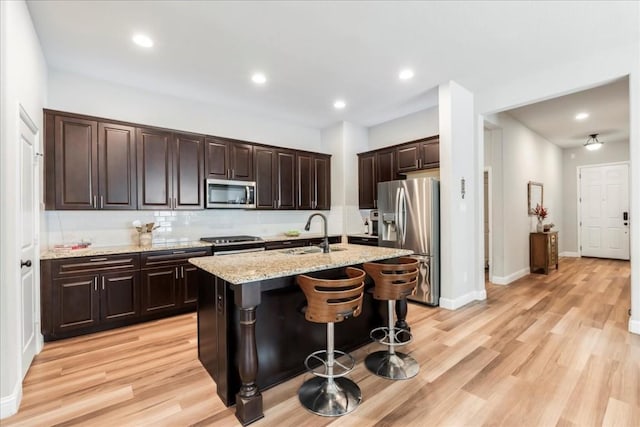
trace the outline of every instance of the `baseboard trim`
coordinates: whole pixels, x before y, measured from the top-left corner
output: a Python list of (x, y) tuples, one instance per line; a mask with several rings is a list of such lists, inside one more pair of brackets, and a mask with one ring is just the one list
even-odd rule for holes
[(629, 320), (629, 324), (628, 326), (629, 332), (640, 335), (640, 320), (631, 319)]
[(477, 300), (486, 300), (486, 289), (481, 291), (473, 291), (454, 299), (440, 297), (439, 302), (440, 307), (450, 310), (455, 310), (464, 306), (465, 305)]
[(490, 280), (492, 284), (499, 285), (507, 285), (529, 274), (530, 273), (529, 268), (525, 268), (506, 276), (492, 276)]
[(580, 257), (580, 254), (577, 252), (570, 251), (560, 252), (559, 255), (561, 257), (572, 257), (576, 258)]
[(21, 382), (17, 382), (14, 387), (13, 391), (10, 395), (0, 398), (0, 419), (4, 419), (16, 414), (19, 408), (22, 396), (22, 386)]

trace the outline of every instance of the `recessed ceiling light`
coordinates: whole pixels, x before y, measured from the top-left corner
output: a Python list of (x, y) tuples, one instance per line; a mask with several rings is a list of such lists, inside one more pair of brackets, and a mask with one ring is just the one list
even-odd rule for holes
[(413, 70), (409, 69), (404, 69), (402, 70), (401, 70), (398, 76), (400, 80), (408, 80), (414, 77), (414, 73)]
[(344, 109), (346, 106), (346, 102), (343, 100), (336, 100), (333, 105), (335, 109)]
[(589, 113), (583, 112), (579, 113), (575, 116), (576, 121), (577, 120), (584, 120), (588, 118), (589, 117)]
[(135, 34), (132, 38), (133, 42), (142, 47), (149, 48), (153, 46), (154, 44), (153, 40), (148, 36), (143, 34), (137, 33), (139, 34)]
[(260, 85), (266, 83), (267, 79), (265, 75), (263, 73), (257, 72), (259, 73), (254, 73), (251, 78), (251, 79), (255, 84), (259, 84)]

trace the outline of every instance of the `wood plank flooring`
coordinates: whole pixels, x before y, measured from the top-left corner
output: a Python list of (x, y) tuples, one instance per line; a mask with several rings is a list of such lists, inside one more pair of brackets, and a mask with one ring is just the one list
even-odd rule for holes
[[(640, 336), (627, 333), (630, 298), (628, 261), (565, 258), (560, 260), (560, 270), (547, 275), (530, 275), (506, 287), (487, 284), (488, 298), (453, 312), (410, 304), (408, 317), (415, 339), (406, 349), (420, 362), (421, 370), (415, 379), (393, 382), (370, 375), (361, 363), (366, 355), (380, 347), (374, 343), (353, 353), (359, 362), (351, 376), (363, 390), (363, 403), (354, 413), (338, 418), (323, 418), (309, 413), (299, 405), (296, 393), (306, 374), (264, 392), (265, 417), (254, 426), (574, 426), (640, 426)], [(197, 359), (196, 316), (192, 314), (47, 344), (27, 374), (19, 413), (1, 422), (7, 426), (185, 426), (237, 426), (233, 408), (225, 408), (215, 394), (215, 385)]]

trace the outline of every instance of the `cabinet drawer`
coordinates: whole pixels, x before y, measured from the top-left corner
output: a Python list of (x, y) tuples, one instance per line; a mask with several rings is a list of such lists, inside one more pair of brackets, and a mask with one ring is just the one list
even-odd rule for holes
[(75, 275), (108, 271), (112, 271), (131, 270), (139, 268), (139, 254), (125, 254), (123, 255), (84, 257), (52, 261), (52, 272), (53, 278), (67, 277)]
[(141, 269), (164, 266), (186, 262), (187, 259), (191, 258), (211, 255), (211, 249), (206, 247), (201, 248), (159, 251), (148, 252), (141, 255)]

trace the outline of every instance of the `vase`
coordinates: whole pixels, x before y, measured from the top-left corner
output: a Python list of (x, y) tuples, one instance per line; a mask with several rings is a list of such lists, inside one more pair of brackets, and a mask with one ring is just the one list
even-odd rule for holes
[(536, 227), (536, 231), (539, 232), (543, 232), (544, 228), (543, 221), (541, 218), (538, 218), (537, 224)]
[(148, 232), (142, 232), (144, 233), (139, 233), (139, 246), (144, 247), (148, 247), (152, 245), (152, 233)]

